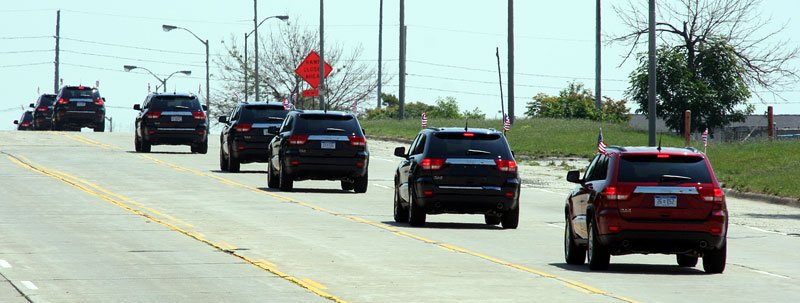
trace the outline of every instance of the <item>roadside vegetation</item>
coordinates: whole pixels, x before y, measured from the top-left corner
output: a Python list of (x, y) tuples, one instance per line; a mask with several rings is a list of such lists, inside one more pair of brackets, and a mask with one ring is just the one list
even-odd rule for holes
[[(726, 143), (710, 142), (707, 152), (719, 180), (725, 183), (725, 187), (742, 191), (767, 194), (785, 197), (800, 198), (800, 180), (792, 175), (800, 169), (800, 162), (796, 158), (800, 151), (800, 141), (751, 141), (743, 143)], [(609, 145), (632, 146), (647, 145), (647, 133), (630, 127), (623, 123), (604, 123), (591, 120), (573, 119), (536, 118), (534, 119), (518, 119), (507, 134), (508, 141), (518, 158), (573, 157), (589, 158), (595, 155), (599, 130), (602, 126), (605, 143)], [(368, 136), (412, 140), (420, 129), (420, 120), (411, 118), (403, 121), (385, 119), (363, 120), (362, 125), (366, 130)], [(429, 119), (428, 127), (464, 127), (466, 119)], [(502, 120), (468, 120), (469, 127), (502, 129)], [(659, 134), (663, 146), (684, 146), (684, 138), (670, 134)], [(702, 140), (692, 141), (692, 146), (702, 150), (703, 146)]]

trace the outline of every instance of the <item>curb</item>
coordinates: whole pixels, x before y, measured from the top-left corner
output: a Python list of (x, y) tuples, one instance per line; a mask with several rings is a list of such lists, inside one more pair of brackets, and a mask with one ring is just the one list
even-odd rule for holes
[(759, 201), (774, 204), (800, 208), (800, 199), (796, 198), (789, 198), (757, 193), (743, 192), (731, 189), (723, 189), (726, 196), (730, 196), (736, 198), (746, 199)]

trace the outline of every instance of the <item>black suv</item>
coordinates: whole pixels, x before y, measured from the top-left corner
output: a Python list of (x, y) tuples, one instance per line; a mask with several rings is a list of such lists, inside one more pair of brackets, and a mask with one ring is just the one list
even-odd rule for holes
[(151, 145), (190, 145), (192, 153), (207, 154), (208, 144), (208, 124), (205, 105), (201, 105), (199, 99), (193, 94), (171, 93), (151, 93), (146, 98), (143, 104), (135, 104), (133, 108), (140, 111), (135, 121), (135, 151), (140, 152), (151, 152)]
[(95, 132), (103, 132), (105, 127), (105, 99), (100, 96), (99, 92), (96, 88), (85, 86), (64, 86), (59, 91), (56, 97), (57, 101), (53, 104), (52, 121), (52, 130), (79, 130), (83, 127), (93, 128)]
[(504, 134), (493, 129), (461, 128), (429, 128), (421, 131), (411, 145), (407, 154), (404, 147), (397, 147), (393, 154), (404, 159), (399, 165), (395, 173), (394, 218), (396, 222), (408, 222), (413, 226), (421, 226), (425, 224), (427, 214), (457, 213), (462, 214), (484, 214), (486, 224), (495, 225), (502, 223), (502, 227), (508, 229), (516, 229), (519, 221), (519, 207), (520, 179), (517, 172), (517, 166)]
[(33, 130), (32, 122), (33, 118), (33, 115), (31, 111), (25, 111), (20, 118), (20, 120), (14, 120), (13, 123), (17, 126), (17, 130)]
[(55, 102), (56, 96), (55, 94), (42, 94), (35, 103), (31, 103), (29, 107), (34, 109), (33, 116), (33, 130), (50, 130), (52, 127), (52, 115), (53, 103)]
[(281, 103), (241, 103), (233, 110), (230, 116), (222, 116), (218, 118), (220, 123), (224, 123), (220, 138), (220, 168), (222, 171), (239, 172), (241, 163), (265, 162), (269, 159), (267, 151), (271, 141), (277, 132), (288, 112)]
[(268, 169), (268, 187), (279, 188), (283, 191), (292, 191), (293, 181), (304, 180), (341, 180), (341, 190), (353, 190), (357, 193), (367, 192), (368, 180), (369, 153), (363, 131), (357, 118), (351, 113), (328, 111), (292, 111), (286, 117), (277, 134), (270, 143)]
[(603, 270), (608, 268), (611, 255), (662, 253), (676, 255), (677, 264), (682, 267), (694, 267), (702, 256), (704, 270), (708, 273), (721, 273), (725, 268), (727, 245), (728, 214), (724, 194), (704, 153), (690, 148), (622, 147), (610, 146), (605, 153), (596, 155), (581, 179), (578, 171), (570, 171), (566, 180), (578, 184), (567, 197), (565, 208), (566, 224), (564, 242), (565, 260), (570, 264), (583, 264), (587, 259), (591, 270)]

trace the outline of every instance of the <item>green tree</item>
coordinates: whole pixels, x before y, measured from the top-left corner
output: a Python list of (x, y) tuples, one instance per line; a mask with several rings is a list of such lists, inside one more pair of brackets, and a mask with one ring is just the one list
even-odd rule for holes
[[(425, 112), (428, 118), (445, 119), (462, 118), (457, 100), (453, 97), (448, 96), (443, 98), (437, 98), (434, 105), (430, 105), (421, 101), (406, 103), (404, 108), (406, 118), (415, 119), (420, 117), (422, 112)], [(395, 119), (399, 117), (399, 101), (394, 95), (388, 94), (382, 94), (382, 100), (384, 107), (380, 109), (372, 109), (367, 111), (366, 119)], [(477, 108), (470, 113), (475, 115), (472, 117), (483, 119), (484, 115)]]
[(560, 91), (558, 96), (549, 96), (545, 94), (539, 94), (532, 99), (534, 100), (528, 103), (526, 113), (528, 117), (571, 118), (599, 120), (615, 122), (624, 122), (628, 121), (629, 117), (628, 109), (625, 105), (626, 101), (622, 100), (616, 101), (612, 99), (605, 97), (601, 105), (601, 112), (598, 114), (595, 108), (594, 96), (591, 90), (586, 89), (581, 83), (572, 82), (568, 84), (568, 87)]
[[(745, 115), (753, 112), (753, 106), (747, 104), (747, 99), (751, 96), (746, 83), (746, 69), (739, 60), (734, 49), (725, 38), (717, 38), (699, 46), (692, 60), (684, 47), (661, 46), (657, 52), (657, 115), (663, 119), (669, 128), (679, 133), (684, 132), (684, 110), (692, 110), (691, 131), (702, 131), (706, 128), (712, 129), (744, 120)], [(630, 75), (631, 88), (625, 93), (639, 105), (638, 113), (648, 114), (648, 57), (644, 54), (639, 55), (640, 66)]]

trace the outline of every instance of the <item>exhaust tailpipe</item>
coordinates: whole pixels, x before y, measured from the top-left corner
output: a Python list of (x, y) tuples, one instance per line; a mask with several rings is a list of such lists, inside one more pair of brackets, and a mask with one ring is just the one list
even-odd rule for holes
[(699, 246), (704, 249), (708, 247), (708, 243), (705, 241), (700, 241)]

